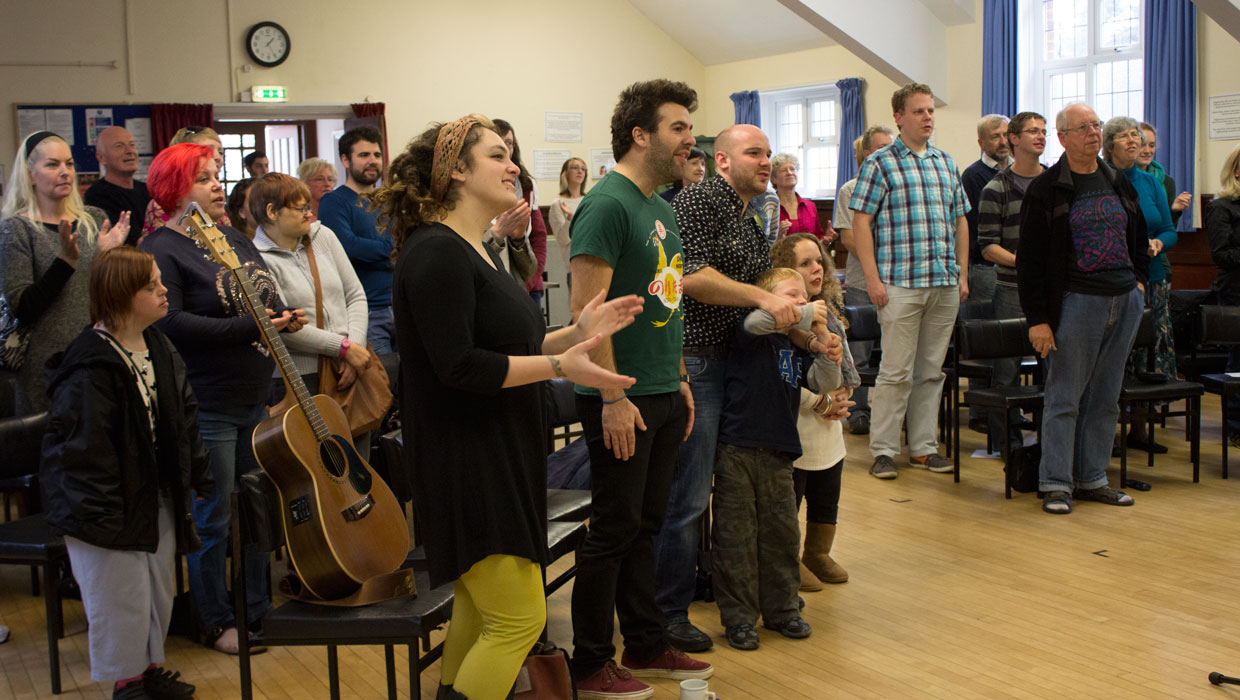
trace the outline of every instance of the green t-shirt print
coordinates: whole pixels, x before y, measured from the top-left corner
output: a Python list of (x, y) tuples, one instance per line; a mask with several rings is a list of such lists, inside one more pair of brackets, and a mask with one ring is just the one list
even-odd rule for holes
[[(625, 392), (631, 396), (673, 392), (679, 389), (680, 363), (683, 347), (684, 316), (681, 304), (683, 296), (683, 251), (672, 207), (659, 196), (645, 197), (632, 181), (613, 170), (590, 190), (579, 206), (571, 224), (571, 255), (592, 255), (605, 261), (613, 270), (608, 299), (631, 294), (640, 295), (645, 301), (642, 312), (631, 325), (611, 336), (617, 371), (636, 378), (636, 384)], [(598, 390), (577, 386), (577, 393), (597, 395)]]

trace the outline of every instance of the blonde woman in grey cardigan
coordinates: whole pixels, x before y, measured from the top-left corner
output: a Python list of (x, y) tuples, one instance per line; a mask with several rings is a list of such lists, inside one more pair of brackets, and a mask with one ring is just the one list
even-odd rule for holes
[[(270, 173), (253, 182), (249, 194), (249, 211), (257, 227), (254, 243), (277, 282), (284, 303), (306, 309), (306, 324), (297, 334), (285, 334), (284, 341), (311, 394), (317, 393), (319, 385), (319, 357), (326, 357), (337, 363), (339, 387), (347, 388), (368, 365), (371, 357), (366, 345), (368, 307), (364, 289), (342, 246), (332, 231), (320, 223), (311, 221), (310, 194), (305, 184), (289, 175)], [(308, 239), (317, 265), (322, 294), (323, 319), (317, 319), (314, 279), (305, 246)], [(277, 369), (274, 380), (273, 405), (282, 399), (285, 389)], [(356, 444), (360, 453), (366, 454), (365, 444)]]
[(75, 167), (69, 145), (53, 132), (41, 131), (29, 135), (19, 147), (0, 215), (0, 291), (21, 326), (31, 327), (26, 355), (17, 375), (15, 405), (17, 416), (47, 410), (49, 405), (43, 365), (54, 354), (66, 348), (89, 323), (87, 278), (95, 255), (124, 242), (129, 229), (128, 214), (123, 214), (116, 226), (110, 226), (102, 209), (84, 205), (77, 187)]

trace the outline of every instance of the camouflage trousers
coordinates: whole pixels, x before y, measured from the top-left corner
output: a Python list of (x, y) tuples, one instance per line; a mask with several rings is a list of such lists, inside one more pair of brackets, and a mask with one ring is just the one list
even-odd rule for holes
[(792, 459), (785, 453), (767, 449), (740, 447), (720, 443), (717, 453), (712, 500), (712, 571), (715, 594), (723, 625), (756, 624), (759, 612), (768, 623), (777, 623), (799, 614), (796, 594), (800, 583), (798, 560), (800, 537), (794, 491)]

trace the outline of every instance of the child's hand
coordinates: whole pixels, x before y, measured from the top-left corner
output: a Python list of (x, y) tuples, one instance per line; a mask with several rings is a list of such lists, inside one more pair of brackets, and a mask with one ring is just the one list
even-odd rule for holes
[[(822, 300), (816, 300), (812, 302), (813, 312), (813, 326), (817, 327), (821, 325), (824, 331), (828, 320), (828, 309), (826, 301)], [(817, 330), (813, 331), (817, 334)]]

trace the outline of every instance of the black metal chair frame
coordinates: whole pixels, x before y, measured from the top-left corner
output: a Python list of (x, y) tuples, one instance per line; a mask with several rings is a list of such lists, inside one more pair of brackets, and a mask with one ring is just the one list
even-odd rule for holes
[[(1199, 346), (1220, 345), (1233, 348), (1240, 345), (1240, 307), (1207, 305), (1203, 305), (1197, 318), (1198, 328), (1196, 335), (1197, 341), (1191, 348), (1192, 364), (1197, 367), (1196, 357)], [(1197, 380), (1203, 385), (1204, 391), (1220, 396), (1222, 459), (1221, 478), (1229, 479), (1229, 470), (1228, 399), (1240, 393), (1240, 377), (1232, 377), (1225, 373), (1200, 374)]]
[(53, 695), (61, 693), (61, 680), (59, 656), (59, 641), (64, 635), (62, 604), (60, 593), (60, 584), (64, 579), (69, 567), (68, 553), (62, 537), (52, 535), (42, 514), (35, 514), (12, 522), (0, 523), (0, 564), (31, 566), (33, 595), (38, 595), (39, 586), (38, 571), (43, 570), (43, 582), (42, 591), (45, 603), (50, 683)]
[[(1119, 397), (1120, 459), (1120, 483), (1122, 488), (1127, 480), (1127, 449), (1125, 443), (1129, 423), (1129, 409), (1140, 404), (1152, 405), (1155, 401), (1170, 401), (1184, 400), (1187, 406), (1181, 411), (1169, 411), (1165, 406), (1159, 414), (1152, 410), (1146, 410), (1147, 432), (1147, 465), (1154, 467), (1154, 429), (1160, 415), (1164, 426), (1167, 417), (1184, 416), (1186, 423), (1186, 429), (1190, 442), (1190, 456), (1193, 466), (1193, 483), (1199, 483), (1200, 471), (1200, 402), (1205, 387), (1200, 383), (1171, 378), (1164, 383), (1150, 384), (1135, 378), (1126, 378)], [(1146, 309), (1143, 314), (1132, 349), (1145, 348), (1147, 361), (1146, 370), (1151, 373), (1154, 369), (1153, 349), (1156, 342), (1156, 331), (1151, 310)]]
[[(388, 699), (394, 700), (397, 694), (394, 645), (407, 645), (411, 700), (422, 697), (420, 673), (442, 656), (443, 642), (432, 646), (429, 632), (449, 622), (454, 594), (451, 584), (432, 589), (426, 572), (415, 572), (417, 596), (385, 601), (361, 608), (322, 606), (292, 600), (275, 607), (262, 621), (263, 631), (259, 644), (266, 646), (327, 646), (330, 697), (335, 700), (340, 698), (337, 646), (384, 645)], [(244, 583), (246, 564), (241, 552), (244, 544), (268, 540), (271, 551), (285, 542), (279, 520), (270, 519), (267, 533), (254, 532), (259, 524), (251, 514), (257, 509), (278, 513), (274, 486), (259, 487), (265, 495), (258, 496), (250, 485), (243, 485), (241, 493), (231, 494), (233, 513), (231, 543), (233, 562), (231, 582), (238, 630), (248, 630), (247, 596)], [(241, 691), (244, 700), (251, 700), (253, 691), (249, 635), (238, 634)], [(384, 620), (405, 626), (401, 634), (383, 634), (376, 631), (375, 622)], [(252, 472), (241, 478), (267, 480), (261, 472)], [(244, 502), (243, 499), (261, 500), (266, 502)]]
[[(992, 360), (1010, 358), (1021, 358), (1034, 353), (1028, 339), (1028, 326), (1025, 319), (963, 319), (958, 320), (954, 332), (956, 339), (954, 360), (957, 366), (973, 360)], [(1012, 409), (1033, 411), (1038, 429), (1038, 437), (1041, 441), (1040, 419), (1043, 401), (1043, 388), (1039, 385), (1019, 385), (1011, 387), (993, 387), (967, 390), (964, 394), (966, 401), (981, 408), (1002, 411), (1004, 416), (1004, 435), (1008, 435), (1013, 427), (1010, 413)], [(1005, 485), (1005, 498), (1012, 498), (1013, 480), (1012, 452), (1005, 441), (1000, 446), (1004, 461)], [(954, 442), (954, 481), (960, 482), (960, 461), (959, 420), (953, 422)], [(952, 396), (957, 396), (957, 389), (953, 386)], [(958, 414), (959, 404), (951, 411)]]

